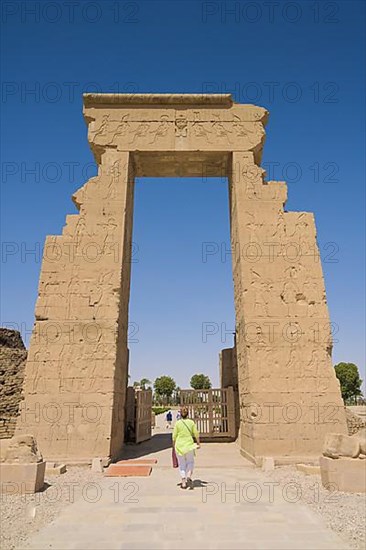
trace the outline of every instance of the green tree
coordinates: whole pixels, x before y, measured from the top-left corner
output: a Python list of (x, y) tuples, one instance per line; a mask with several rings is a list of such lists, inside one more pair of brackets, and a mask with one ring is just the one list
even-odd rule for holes
[(196, 374), (191, 377), (190, 384), (193, 389), (198, 390), (206, 389), (210, 389), (212, 386), (210, 379), (207, 375), (201, 374)]
[(164, 375), (155, 379), (154, 388), (157, 398), (163, 398), (167, 402), (170, 400), (173, 393), (176, 388), (176, 383), (173, 378), (169, 376)]
[(361, 388), (362, 381), (359, 375), (358, 368), (355, 364), (351, 363), (347, 363), (341, 362), (334, 366), (337, 378), (340, 382), (342, 397), (345, 401), (349, 400), (350, 398), (362, 395)]

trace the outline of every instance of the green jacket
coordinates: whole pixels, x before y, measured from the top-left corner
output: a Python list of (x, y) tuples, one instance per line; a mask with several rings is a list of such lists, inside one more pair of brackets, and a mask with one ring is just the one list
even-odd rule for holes
[(181, 456), (195, 449), (196, 445), (193, 438), (199, 438), (199, 433), (197, 427), (193, 420), (187, 418), (178, 420), (175, 424), (173, 432), (173, 442), (175, 449), (176, 453)]

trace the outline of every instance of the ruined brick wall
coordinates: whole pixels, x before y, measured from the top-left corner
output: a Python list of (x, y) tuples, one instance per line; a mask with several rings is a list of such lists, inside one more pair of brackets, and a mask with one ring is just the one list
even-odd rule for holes
[(20, 400), (22, 399), (21, 395), (24, 376), (24, 369), (27, 356), (27, 351), (25, 347), (20, 334), (18, 331), (0, 328), (0, 439), (11, 438), (14, 433)]

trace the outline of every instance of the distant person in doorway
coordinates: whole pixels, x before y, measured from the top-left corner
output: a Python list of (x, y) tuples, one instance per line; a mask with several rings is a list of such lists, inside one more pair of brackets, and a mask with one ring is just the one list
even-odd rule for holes
[(166, 415), (167, 428), (171, 428), (172, 424), (172, 420), (173, 418), (171, 410), (169, 410)]
[(194, 459), (195, 449), (200, 447), (199, 433), (196, 425), (193, 420), (188, 418), (188, 409), (184, 406), (181, 410), (181, 417), (175, 424), (173, 432), (173, 443), (178, 460), (179, 472), (182, 480), (181, 487), (182, 489), (186, 489), (188, 485), (191, 487), (193, 486), (192, 478), (194, 467)]

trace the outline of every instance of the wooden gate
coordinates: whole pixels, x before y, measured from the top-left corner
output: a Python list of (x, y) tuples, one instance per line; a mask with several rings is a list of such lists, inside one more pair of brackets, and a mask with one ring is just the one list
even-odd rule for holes
[(136, 390), (135, 393), (135, 438), (136, 444), (151, 438), (152, 412), (152, 390)]
[(180, 405), (188, 407), (189, 413), (189, 417), (195, 420), (198, 429), (200, 433), (200, 438), (204, 440), (211, 439), (235, 439), (235, 418), (234, 395), (233, 387), (214, 389), (204, 390), (180, 390)]
[(152, 403), (152, 390), (137, 390), (132, 387), (127, 387), (126, 406), (126, 412), (125, 441), (138, 443), (151, 438)]

